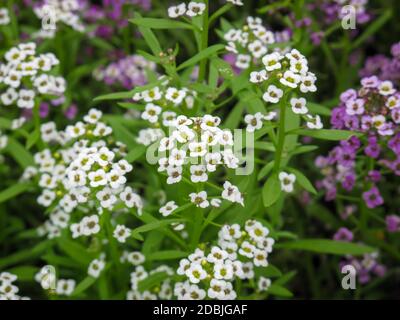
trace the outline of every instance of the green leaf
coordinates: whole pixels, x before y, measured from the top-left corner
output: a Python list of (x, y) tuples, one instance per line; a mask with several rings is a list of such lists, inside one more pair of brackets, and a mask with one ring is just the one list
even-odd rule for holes
[(272, 265), (268, 265), (267, 267), (260, 268), (256, 268), (256, 271), (257, 275), (263, 276), (268, 278), (273, 277), (280, 277), (282, 276), (282, 272), (276, 267)]
[(94, 97), (94, 101), (114, 100), (132, 99), (133, 95), (132, 91), (127, 91), (129, 92), (117, 92), (99, 96), (95, 98)]
[(27, 183), (17, 183), (4, 190), (0, 192), (0, 203), (4, 202), (19, 195), (20, 194), (26, 191), (31, 185)]
[(138, 289), (142, 292), (152, 288), (155, 286), (159, 285), (160, 283), (169, 277), (167, 273), (163, 272), (158, 272), (148, 276), (148, 277), (138, 283)]
[(273, 173), (268, 179), (264, 185), (262, 193), (264, 206), (269, 207), (273, 205), (279, 198), (281, 194), (281, 187), (280, 182), (276, 173)]
[(296, 240), (296, 241), (280, 243), (276, 244), (276, 248), (295, 250), (302, 250), (314, 252), (319, 253), (323, 253), (341, 255), (361, 255), (376, 252), (376, 249), (371, 247), (354, 243), (324, 239), (305, 239), (301, 240)]
[(193, 29), (193, 26), (187, 23), (179, 21), (171, 20), (172, 19), (150, 18), (136, 18), (129, 20), (132, 23), (138, 25), (136, 26), (140, 26), (152, 29)]
[(73, 260), (79, 263), (86, 265), (88, 265), (93, 259), (86, 248), (77, 242), (62, 238), (58, 238), (57, 241), (58, 245), (62, 251), (63, 251)]
[[(161, 47), (157, 39), (157, 38), (151, 30), (150, 28), (142, 26), (138, 26), (138, 28), (146, 42), (149, 47), (152, 51), (154, 55), (155, 56), (159, 56), (159, 55), (162, 51)], [(142, 18), (140, 14), (139, 13), (135, 13), (134, 15), (135, 19), (139, 19)]]
[(177, 71), (179, 71), (186, 68), (196, 64), (197, 63), (213, 55), (219, 51), (223, 50), (225, 48), (223, 44), (218, 44), (209, 47), (201, 51), (191, 58), (184, 62), (182, 64), (177, 67)]
[(274, 161), (270, 161), (272, 162), (267, 163), (260, 171), (258, 174), (257, 179), (259, 181), (261, 180), (268, 175), (273, 168), (274, 164)]
[(270, 284), (272, 285), (268, 288), (267, 292), (272, 295), (281, 297), (285, 298), (289, 298), (293, 296), (292, 292), (291, 292), (287, 289), (279, 285), (275, 284)]
[(34, 281), (34, 277), (37, 272), (38, 272), (38, 268), (33, 266), (20, 266), (6, 270), (9, 272), (17, 276), (18, 277), (18, 281), (24, 281), (28, 282), (30, 281)]
[(379, 17), (375, 19), (370, 23), (368, 27), (353, 43), (351, 47), (350, 51), (352, 51), (360, 46), (373, 35), (391, 18), (392, 14), (392, 10), (388, 9)]
[(323, 106), (323, 105), (311, 102), (307, 102), (307, 106), (308, 108), (312, 113), (321, 115), (326, 116), (330, 116), (331, 114), (331, 110), (327, 107)]
[(22, 168), (25, 168), (34, 164), (34, 160), (32, 156), (18, 141), (11, 137), (8, 140), (8, 142), (7, 146), (5, 150), (13, 157), (15, 161), (19, 163)]
[(150, 261), (158, 260), (156, 261), (163, 260), (169, 260), (180, 259), (188, 256), (189, 254), (186, 252), (174, 250), (167, 250), (163, 251), (160, 251), (149, 254), (146, 258), (146, 260), (152, 260)]
[(133, 230), (132, 233), (132, 237), (133, 237), (139, 240), (143, 241), (143, 237), (139, 234), (153, 230), (162, 228), (169, 225), (173, 223), (185, 221), (184, 219), (167, 219), (165, 220), (159, 220), (152, 222), (146, 224)]
[(25, 261), (36, 258), (42, 255), (42, 253), (46, 251), (50, 245), (50, 241), (43, 241), (45, 242), (41, 242), (34, 247), (29, 249), (19, 251), (12, 254), (6, 257), (0, 259), (0, 270), (12, 265), (18, 264), (24, 261)]
[(93, 277), (89, 276), (88, 276), (82, 280), (75, 288), (75, 289), (72, 294), (72, 296), (76, 296), (82, 293), (92, 286), (96, 281), (97, 279)]
[(297, 170), (293, 168), (288, 168), (288, 171), (296, 175), (296, 182), (300, 185), (306, 190), (313, 194), (317, 194), (317, 191), (309, 180), (304, 174)]
[(355, 132), (344, 130), (333, 130), (323, 129), (315, 130), (301, 129), (298, 129), (290, 131), (287, 134), (293, 135), (292, 134), (307, 136), (319, 139), (335, 141), (346, 140), (353, 136), (357, 136), (358, 137), (362, 135), (362, 134)]
[(146, 153), (146, 147), (142, 145), (139, 145), (132, 150), (126, 155), (125, 160), (131, 163), (140, 158)]

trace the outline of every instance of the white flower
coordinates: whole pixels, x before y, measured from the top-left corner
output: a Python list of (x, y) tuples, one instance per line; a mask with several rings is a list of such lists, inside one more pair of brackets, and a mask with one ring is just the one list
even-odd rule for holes
[(168, 8), (168, 16), (171, 18), (176, 18), (185, 14), (186, 10), (186, 4), (184, 3), (182, 3), (176, 6), (172, 6)]
[(384, 81), (378, 86), (379, 92), (380, 94), (386, 96), (394, 94), (396, 91), (396, 89), (394, 87), (392, 82), (390, 81)]
[(126, 179), (122, 171), (121, 171), (117, 169), (112, 169), (111, 171), (107, 173), (107, 177), (109, 184), (113, 189), (117, 189), (122, 186), (126, 183)]
[(0, 25), (6, 25), (10, 23), (10, 19), (8, 9), (4, 8), (0, 8)]
[(268, 79), (267, 73), (266, 70), (262, 70), (258, 72), (256, 71), (254, 71), (250, 73), (250, 82), (255, 83), (260, 83)]
[(175, 144), (172, 138), (168, 137), (165, 137), (160, 140), (160, 141), (158, 149), (159, 152), (163, 152), (167, 150), (171, 150), (171, 149), (175, 148)]
[(29, 90), (21, 89), (19, 92), (19, 97), (17, 101), (17, 105), (19, 108), (23, 108), (32, 109), (34, 106), (35, 101), (34, 103), (35, 94), (33, 90)]
[(115, 155), (115, 153), (111, 151), (106, 147), (101, 147), (97, 153), (95, 154), (94, 155), (94, 160), (101, 166), (106, 166), (114, 159)]
[(206, 295), (206, 291), (200, 288), (196, 285), (195, 284), (191, 284), (186, 290), (186, 292), (183, 296), (182, 299), (185, 300), (202, 300), (204, 299)]
[(168, 176), (167, 180), (167, 184), (172, 184), (180, 182), (182, 178), (182, 167), (174, 167), (170, 166), (168, 167), (167, 168), (167, 172)]
[(257, 249), (255, 249), (254, 252), (254, 257), (253, 262), (255, 266), (260, 267), (267, 267), (268, 265), (267, 256), (267, 252), (263, 250)]
[(282, 66), (280, 62), (280, 61), (282, 58), (282, 57), (279, 53), (275, 52), (264, 56), (262, 60), (266, 70), (269, 71), (273, 71), (281, 68)]
[(323, 124), (319, 115), (312, 116), (308, 114), (306, 116), (307, 121), (306, 124), (309, 129), (321, 129), (323, 128)]
[(259, 291), (267, 291), (271, 284), (271, 280), (267, 278), (261, 276), (259, 279), (258, 283), (258, 287)]
[(42, 205), (46, 207), (50, 206), (56, 197), (56, 193), (47, 189), (44, 189), (41, 195), (38, 197), (37, 202)]
[(205, 155), (206, 167), (207, 171), (212, 172), (216, 171), (216, 168), (218, 164), (221, 164), (222, 157), (220, 153), (216, 153), (216, 152), (214, 153), (208, 153)]
[(234, 274), (232, 262), (229, 260), (224, 261), (226, 262), (220, 262), (215, 264), (214, 267), (214, 275), (215, 279), (224, 280), (230, 280), (233, 278)]
[(346, 113), (349, 115), (360, 115), (364, 113), (364, 100), (362, 99), (353, 99), (355, 100), (350, 100), (346, 102)]
[(235, 66), (240, 69), (245, 69), (249, 68), (251, 60), (251, 56), (246, 54), (239, 54), (236, 61)]
[(308, 73), (308, 75), (304, 76), (301, 78), (300, 91), (303, 93), (311, 92), (315, 92), (317, 89), (315, 85), (316, 78), (315, 76)]
[(206, 191), (202, 191), (198, 193), (193, 193), (189, 194), (192, 203), (194, 203), (197, 207), (204, 208), (205, 208), (209, 206), (209, 202), (207, 199), (207, 195)]
[(281, 83), (286, 86), (292, 88), (296, 88), (298, 84), (301, 80), (302, 79), (301, 76), (298, 75), (291, 71), (285, 71), (284, 75), (283, 76), (280, 80), (280, 84)]
[(144, 263), (145, 261), (145, 257), (141, 252), (137, 251), (132, 251), (134, 252), (127, 253), (126, 258), (128, 262), (135, 266), (138, 266)]
[(84, 123), (83, 123), (79, 121), (75, 125), (71, 125), (67, 126), (66, 130), (66, 134), (72, 138), (75, 138), (84, 135), (86, 131)]
[(94, 277), (94, 278), (98, 278), (99, 277), (101, 272), (104, 268), (105, 267), (105, 263), (103, 259), (95, 259), (89, 264), (88, 271), (88, 275)]
[(175, 202), (176, 201), (168, 201), (164, 206), (159, 209), (159, 212), (165, 217), (166, 217), (173, 213), (173, 211), (177, 209), (178, 207)]
[(183, 100), (186, 96), (186, 91), (182, 90), (178, 90), (177, 88), (169, 87), (165, 95), (165, 98), (170, 101), (177, 105), (181, 104)]
[(243, 6), (243, 4), (242, 0), (225, 0), (228, 2), (238, 6)]
[(3, 104), (7, 106), (12, 104), (17, 100), (18, 96), (18, 94), (14, 88), (10, 87), (2, 94), (1, 95), (1, 100)]
[(93, 172), (89, 172), (88, 177), (90, 181), (90, 186), (93, 187), (103, 186), (107, 184), (107, 176), (104, 170), (103, 169), (99, 169)]
[(155, 87), (149, 90), (146, 90), (141, 93), (141, 96), (145, 102), (150, 102), (155, 101), (161, 99), (162, 95), (160, 90), (159, 87)]
[(186, 12), (187, 15), (191, 17), (192, 17), (203, 14), (206, 8), (206, 6), (204, 3), (194, 2), (193, 1), (188, 4), (188, 9)]
[(371, 122), (374, 127), (378, 129), (383, 128), (386, 122), (386, 121), (385, 117), (382, 115), (377, 115), (372, 117)]
[(107, 187), (106, 186), (103, 190), (99, 191), (96, 193), (96, 197), (100, 202), (101, 207), (108, 209), (112, 209), (113, 206), (117, 200), (116, 196), (113, 194), (112, 193), (111, 189)]
[(193, 157), (203, 157), (207, 152), (207, 147), (206, 143), (202, 142), (192, 142), (189, 144), (190, 156)]
[(222, 202), (220, 199), (216, 198), (212, 199), (210, 202), (211, 206), (215, 207), (216, 208), (220, 207), (220, 206)]
[(90, 109), (88, 113), (83, 118), (85, 122), (89, 123), (94, 124), (98, 122), (102, 116), (102, 112), (100, 110), (92, 108), (93, 109)]
[(306, 99), (302, 98), (291, 98), (290, 102), (292, 109), (292, 111), (296, 114), (307, 114), (308, 110), (308, 109), (306, 106)]
[(216, 264), (221, 263), (226, 259), (228, 258), (228, 253), (220, 248), (216, 246), (214, 246), (211, 248), (211, 252), (208, 254), (207, 259), (208, 262)]
[(208, 289), (207, 294), (209, 298), (214, 299), (222, 300), (226, 299), (226, 292), (229, 292), (232, 286), (228, 285), (231, 284), (223, 280), (212, 279), (210, 283), (210, 288)]
[(283, 95), (283, 91), (274, 85), (270, 85), (267, 89), (267, 93), (266, 91), (263, 96), (264, 101), (272, 103), (278, 103), (280, 99)]
[(293, 174), (289, 174), (285, 172), (280, 172), (279, 175), (279, 179), (281, 183), (281, 187), (282, 191), (287, 192), (289, 193), (293, 191), (293, 187), (294, 183), (296, 180), (296, 176)]
[(179, 167), (183, 165), (185, 161), (186, 155), (186, 151), (177, 149), (173, 149), (169, 157), (168, 162), (171, 166), (177, 166)]
[(220, 233), (220, 237), (225, 240), (228, 241), (233, 241), (231, 240), (239, 239), (241, 236), (241, 230), (239, 225), (238, 224), (235, 224), (231, 225), (225, 225), (221, 228)]
[(265, 54), (267, 53), (267, 49), (265, 45), (259, 40), (252, 41), (254, 42), (249, 43), (248, 48), (249, 50), (256, 59), (260, 58)]
[(259, 112), (257, 112), (257, 113), (253, 115), (249, 114), (244, 117), (244, 120), (247, 125), (246, 130), (247, 132), (251, 132), (250, 133), (255, 131), (261, 129), (261, 128), (263, 124), (262, 119), (263, 121), (263, 115)]
[(229, 181), (226, 181), (223, 186), (224, 188), (223, 192), (222, 193), (222, 198), (232, 202), (236, 202), (244, 206), (243, 199), (242, 195), (237, 186), (232, 185)]
[(93, 215), (91, 216), (87, 216), (82, 219), (80, 223), (81, 227), (80, 232), (82, 235), (89, 236), (95, 234), (96, 234), (100, 231), (99, 218), (97, 215)]
[(189, 279), (189, 281), (195, 284), (199, 283), (199, 282), (207, 277), (207, 272), (203, 269), (201, 265), (196, 263), (192, 263), (190, 267), (187, 269), (185, 273), (186, 275)]
[(161, 107), (158, 106), (152, 103), (148, 103), (145, 108), (145, 111), (141, 114), (141, 118), (150, 122), (151, 123), (156, 123), (158, 120), (158, 116), (161, 112)]
[(86, 185), (86, 178), (87, 176), (85, 171), (81, 170), (78, 170), (74, 171), (69, 171), (67, 177), (68, 175), (68, 180), (71, 187), (77, 187)]
[(75, 288), (75, 284), (76, 284), (75, 280), (69, 279), (70, 280), (63, 279), (59, 279), (57, 282), (56, 293), (59, 295), (64, 295), (68, 296), (71, 295)]
[(128, 186), (129, 187), (125, 187), (124, 191), (120, 193), (120, 198), (125, 204), (128, 208), (131, 208), (136, 207), (138, 210), (138, 214), (141, 215), (142, 213), (143, 204), (142, 200), (139, 195), (133, 192), (132, 188)]
[(113, 235), (119, 242), (124, 243), (125, 243), (127, 238), (130, 237), (132, 231), (123, 225), (117, 225), (115, 229), (114, 230)]
[(252, 258), (254, 257), (254, 253), (256, 249), (256, 248), (254, 245), (247, 241), (244, 241), (241, 245), (239, 250), (238, 252), (239, 254), (244, 256), (248, 258)]

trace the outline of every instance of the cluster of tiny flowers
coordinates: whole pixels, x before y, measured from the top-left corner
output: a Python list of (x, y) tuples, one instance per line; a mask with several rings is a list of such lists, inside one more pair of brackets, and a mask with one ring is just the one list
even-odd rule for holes
[[(207, 298), (221, 300), (231, 300), (236, 299), (238, 294), (235, 290), (234, 285), (236, 279), (247, 280), (251, 280), (255, 278), (254, 267), (268, 267), (268, 256), (272, 251), (274, 240), (268, 237), (269, 230), (259, 222), (254, 220), (248, 220), (243, 231), (238, 224), (223, 226), (219, 233), (218, 245), (212, 247), (208, 250), (199, 248), (187, 258), (181, 260), (177, 272), (177, 274), (186, 278), (187, 280), (175, 284), (174, 293), (179, 300), (201, 300)], [(271, 282), (264, 278), (259, 280), (259, 289), (266, 290)]]
[(10, 23), (10, 19), (9, 12), (7, 8), (0, 8), (0, 26), (3, 25), (8, 25)]
[(171, 114), (171, 119), (166, 120), (164, 124), (170, 128), (170, 135), (160, 140), (158, 150), (160, 155), (158, 172), (166, 172), (168, 176), (167, 183), (172, 184), (180, 182), (184, 173), (186, 164), (191, 164), (188, 171), (191, 181), (195, 183), (204, 182), (208, 180), (208, 173), (215, 172), (218, 165), (224, 165), (228, 168), (234, 169), (238, 167), (239, 160), (235, 155), (232, 148), (234, 143), (232, 133), (229, 129), (224, 130), (218, 127), (222, 119), (211, 115), (205, 115), (202, 117), (195, 117), (189, 118), (183, 115), (177, 117)]
[[(263, 70), (250, 72), (250, 82), (260, 85), (264, 92), (263, 96), (263, 100), (268, 103), (275, 104), (279, 103), (289, 91), (296, 90), (300, 94), (311, 92), (315, 92), (317, 89), (315, 85), (316, 77), (313, 73), (309, 71), (308, 62), (305, 56), (301, 54), (298, 50), (294, 49), (285, 54), (274, 52), (266, 55), (261, 59), (264, 66)], [(312, 116), (309, 112), (306, 99), (302, 97), (292, 97), (289, 102), (293, 113), (300, 115), (306, 121), (306, 126), (310, 129), (321, 129), (323, 125), (319, 115)]]
[(146, 72), (149, 70), (155, 71), (156, 66), (155, 63), (147, 60), (143, 57), (139, 55), (132, 55), (123, 58), (117, 61), (112, 63), (104, 68), (98, 69), (94, 72), (94, 77), (99, 81), (104, 81), (108, 85), (113, 85), (117, 84), (127, 89), (131, 89), (132, 87), (145, 85), (147, 82), (147, 76)]
[(1, 272), (0, 275), (0, 300), (27, 300), (31, 299), (27, 297), (22, 297), (18, 295), (19, 289), (14, 283), (17, 280), (17, 276), (8, 272)]
[[(182, 108), (193, 109), (194, 104), (197, 93), (194, 91), (184, 87), (180, 88), (169, 86), (169, 81), (166, 77), (160, 77), (161, 84), (150, 89), (141, 91), (133, 95), (133, 101), (145, 104), (145, 112), (142, 113), (142, 118), (153, 124), (159, 122), (159, 116), (162, 116), (162, 122), (164, 126), (170, 126), (170, 119), (172, 119), (177, 115), (172, 112), (164, 112), (161, 114), (162, 109), (166, 110), (171, 109)], [(162, 80), (165, 78), (165, 81)]]
[(399, 87), (400, 83), (400, 42), (399, 42), (392, 45), (391, 50), (391, 58), (381, 54), (367, 58), (364, 68), (360, 72), (360, 77), (369, 77), (374, 75), (381, 79), (389, 80), (395, 82)]
[[(279, 39), (278, 35), (264, 27), (260, 18), (256, 17), (247, 17), (247, 23), (240, 29), (229, 29), (224, 35), (224, 40), (227, 41), (226, 50), (236, 55), (236, 60), (233, 66), (239, 69), (248, 69), (252, 63), (259, 65), (260, 63), (260, 59), (269, 51), (268, 46), (278, 42), (282, 42), (289, 39)], [(283, 49), (275, 49), (272, 51), (278, 51)]]
[(353, 266), (356, 272), (357, 278), (360, 284), (365, 284), (369, 282), (373, 276), (383, 277), (386, 273), (386, 267), (378, 262), (379, 253), (372, 253), (370, 254), (364, 254), (362, 258), (358, 258), (351, 256), (346, 257), (345, 259), (340, 262), (340, 268), (342, 269), (344, 266), (349, 265)]
[(189, 17), (193, 17), (198, 16), (203, 14), (206, 8), (206, 6), (204, 3), (191, 1), (191, 2), (186, 5), (186, 3), (182, 3), (178, 5), (169, 7), (168, 10), (168, 16), (171, 18), (177, 18), (181, 16), (185, 15)]
[[(112, 129), (100, 121), (102, 114), (99, 110), (91, 109), (81, 122), (68, 126), (65, 131), (57, 131), (53, 122), (42, 124), (42, 140), (51, 144), (57, 143), (62, 146), (53, 151), (50, 147), (34, 155), (34, 159), (37, 167), (27, 167), (24, 177), (29, 178), (31, 172), (38, 172), (38, 185), (44, 189), (37, 202), (51, 210), (50, 219), (45, 223), (44, 228), (40, 229), (42, 234), (47, 233), (49, 237), (59, 236), (60, 229), (67, 228), (71, 212), (79, 206), (96, 208), (100, 215), (103, 209), (112, 210), (118, 203), (122, 203), (125, 208), (137, 208), (139, 215), (143, 205), (140, 196), (135, 193), (132, 188), (126, 185), (126, 175), (132, 170), (132, 166), (121, 157), (126, 155), (126, 147), (118, 142), (114, 144), (110, 143), (111, 139), (104, 140), (112, 133)], [(71, 225), (72, 236), (75, 238), (82, 235), (89, 236), (100, 231), (98, 214), (84, 217), (80, 222)]]
[(64, 78), (54, 76), (49, 74), (53, 67), (59, 64), (58, 59), (51, 53), (36, 55), (36, 43), (22, 43), (14, 47), (7, 51), (4, 56), (6, 63), (0, 62), (0, 86), (5, 86), (0, 97), (0, 103), (6, 106), (15, 104), (20, 108), (32, 109), (35, 104), (35, 98), (39, 96), (43, 96), (62, 97), (66, 87), (66, 82)]
[(50, 271), (55, 270), (54, 266), (50, 266), (45, 266), (39, 270), (39, 272), (35, 274), (35, 279), (41, 286), (44, 290), (51, 290), (58, 295), (69, 296), (73, 293), (76, 285), (76, 281), (72, 279), (57, 279), (55, 273)]
[[(54, 38), (58, 24), (62, 23), (69, 26), (75, 30), (81, 32), (85, 30), (84, 26), (79, 15), (80, 9), (81, 9), (79, 0), (45, 0), (42, 4), (34, 7), (34, 13), (42, 22), (42, 29), (36, 33), (36, 36), (42, 38)], [(46, 24), (45, 28), (43, 28), (43, 24)]]
[[(368, 186), (369, 190), (364, 191), (362, 197), (369, 208), (373, 208), (383, 204), (384, 200), (380, 194), (376, 184), (382, 180), (382, 173), (376, 166), (388, 169), (396, 175), (400, 175), (400, 134), (398, 127), (400, 120), (400, 94), (390, 81), (380, 81), (376, 76), (365, 78), (361, 80), (362, 88), (357, 91), (353, 89), (348, 90), (341, 95), (341, 104), (332, 111), (331, 122), (334, 128), (361, 132), (365, 135), (361, 139), (354, 136), (346, 141), (341, 141), (339, 145), (332, 149), (327, 157), (318, 157), (315, 164), (320, 168), (325, 178), (317, 183), (319, 187), (326, 190), (326, 200), (332, 200), (336, 198), (338, 183), (347, 192), (351, 191), (357, 186), (356, 182), (360, 182), (360, 187)], [(365, 166), (360, 164), (365, 154), (374, 164), (365, 171)], [(362, 168), (358, 174), (356, 168)]]
[(139, 264), (139, 260), (144, 262), (144, 257), (140, 252), (135, 252), (136, 257), (132, 262), (127, 258), (129, 262), (136, 266), (134, 271), (130, 275), (130, 279), (131, 287), (127, 294), (126, 300), (170, 300), (173, 295), (173, 288), (170, 279), (163, 280), (161, 283), (146, 290), (142, 291), (140, 289), (140, 282), (146, 279), (150, 276), (154, 274), (158, 274), (165, 273), (168, 277), (172, 277), (174, 275), (174, 271), (170, 267), (166, 265), (162, 265), (148, 272), (143, 266)]

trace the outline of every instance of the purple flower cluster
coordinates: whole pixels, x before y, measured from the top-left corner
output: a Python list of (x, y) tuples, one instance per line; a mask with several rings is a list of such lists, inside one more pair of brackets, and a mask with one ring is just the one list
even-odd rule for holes
[(347, 265), (351, 265), (355, 268), (357, 277), (360, 284), (364, 284), (368, 283), (371, 279), (372, 275), (373, 276), (383, 277), (387, 271), (386, 267), (378, 262), (378, 255), (376, 252), (371, 254), (366, 254), (361, 258), (357, 258), (350, 256), (344, 260), (340, 262), (340, 269)]
[(387, 57), (381, 54), (373, 56), (367, 59), (364, 68), (360, 70), (360, 77), (368, 77), (374, 75), (378, 76), (381, 79), (391, 80), (393, 82), (400, 84), (400, 42), (395, 44), (391, 48), (391, 57)]
[(326, 177), (317, 183), (318, 188), (326, 190), (326, 201), (336, 199), (339, 184), (347, 193), (353, 191), (357, 186), (363, 190), (362, 197), (368, 207), (373, 208), (382, 205), (384, 201), (377, 186), (382, 179), (380, 168), (384, 167), (392, 171), (397, 175), (400, 175), (400, 132), (399, 128), (400, 118), (400, 94), (394, 87), (393, 82), (380, 80), (375, 76), (361, 79), (361, 89), (357, 91), (353, 89), (348, 90), (341, 95), (339, 106), (333, 109), (331, 119), (332, 126), (336, 129), (356, 131), (364, 134), (360, 137), (353, 136), (346, 141), (342, 141), (330, 151), (327, 157), (317, 157), (316, 165)]
[(132, 55), (120, 59), (110, 64), (104, 68), (99, 69), (95, 71), (94, 75), (96, 79), (100, 81), (104, 81), (108, 85), (119, 85), (127, 89), (131, 89), (135, 86), (141, 86), (147, 83), (147, 79), (146, 70), (155, 71), (156, 67), (155, 63), (147, 60), (143, 57), (139, 55)]

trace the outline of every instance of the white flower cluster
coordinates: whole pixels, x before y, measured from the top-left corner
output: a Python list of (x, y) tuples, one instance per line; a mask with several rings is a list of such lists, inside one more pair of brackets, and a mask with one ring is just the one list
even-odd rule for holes
[(274, 240), (268, 237), (269, 230), (259, 222), (254, 220), (248, 220), (243, 231), (238, 224), (230, 225), (226, 225), (220, 230), (219, 235), (218, 246), (213, 246), (208, 250), (197, 249), (186, 259), (182, 259), (176, 274), (186, 277), (187, 281), (176, 283), (174, 292), (178, 299), (183, 300), (197, 300), (207, 298), (221, 300), (232, 300), (237, 298), (237, 293), (233, 286), (235, 279), (249, 280), (255, 278), (254, 267), (266, 267), (268, 264), (268, 256), (272, 251)]
[(56, 279), (56, 275), (50, 271), (55, 270), (54, 266), (43, 266), (40, 270), (35, 276), (35, 280), (39, 283), (44, 290), (55, 290), (56, 295), (61, 295), (70, 296), (74, 290), (76, 285), (76, 281), (72, 279)]
[(174, 271), (170, 267), (166, 265), (161, 265), (148, 273), (142, 265), (138, 265), (135, 269), (135, 271), (131, 273), (130, 277), (131, 287), (127, 294), (127, 300), (168, 300), (172, 298), (173, 292), (170, 278), (161, 282), (161, 284), (149, 289), (142, 292), (139, 290), (140, 282), (146, 279), (148, 276), (159, 273), (164, 273), (171, 277), (174, 275)]
[(137, 138), (136, 139), (137, 142), (143, 145), (148, 146), (157, 141), (165, 136), (164, 132), (162, 129), (156, 128), (145, 128), (147, 129), (142, 129), (140, 130)]
[[(185, 87), (179, 88), (169, 86), (169, 80), (162, 76), (160, 80), (166, 79), (160, 85), (134, 94), (133, 101), (145, 103), (146, 110), (142, 113), (142, 118), (152, 123), (156, 123), (161, 113), (161, 108), (166, 109), (172, 109), (179, 107), (190, 109), (194, 107), (195, 98), (197, 94), (196, 92)], [(169, 123), (168, 120), (172, 115), (168, 114), (162, 115), (163, 122), (166, 127)]]
[(167, 183), (172, 184), (180, 182), (184, 171), (184, 165), (191, 163), (189, 171), (191, 181), (195, 183), (204, 182), (208, 181), (208, 174), (216, 171), (218, 165), (224, 165), (229, 168), (234, 169), (238, 167), (239, 160), (233, 152), (233, 146), (234, 142), (232, 132), (228, 129), (222, 130), (219, 126), (221, 122), (221, 118), (210, 115), (205, 115), (202, 117), (195, 117), (189, 118), (183, 115), (171, 118), (167, 124), (170, 128), (169, 136), (161, 139), (159, 145), (158, 150), (161, 156), (159, 160), (159, 172), (166, 172), (168, 176)]
[(98, 259), (96, 259), (92, 260), (88, 267), (88, 272), (87, 270), (88, 275), (94, 278), (98, 278), (103, 270), (104, 270), (106, 264), (105, 261), (105, 255), (103, 254), (102, 253)]
[[(24, 174), (25, 178), (39, 172), (38, 184), (43, 190), (38, 199), (38, 203), (51, 209), (50, 218), (40, 230), (43, 235), (47, 233), (50, 238), (58, 236), (60, 230), (68, 226), (70, 213), (79, 206), (94, 208), (101, 214), (103, 209), (112, 210), (116, 204), (121, 203), (127, 208), (136, 208), (139, 215), (143, 206), (140, 196), (135, 193), (132, 188), (126, 185), (126, 174), (132, 171), (132, 167), (126, 160), (122, 159), (126, 154), (126, 148), (123, 144), (118, 142), (114, 144), (110, 143), (110, 139), (103, 140), (112, 133), (112, 129), (100, 120), (103, 114), (99, 110), (91, 109), (81, 122), (68, 126), (65, 131), (57, 131), (53, 122), (42, 125), (42, 140), (51, 143), (57, 142), (62, 146), (54, 150), (47, 148), (33, 156), (37, 167), (28, 167)], [(70, 226), (74, 238), (82, 235), (89, 236), (100, 231), (98, 215), (85, 216), (80, 222)]]
[[(235, 66), (240, 69), (248, 69), (253, 61), (257, 61), (260, 59), (269, 51), (268, 46), (286, 39), (281, 39), (275, 35), (275, 33), (269, 30), (262, 25), (262, 21), (259, 17), (247, 17), (247, 23), (240, 29), (229, 29), (224, 35), (224, 39), (227, 43), (226, 50), (237, 55), (236, 58)], [(276, 48), (274, 51), (283, 50)]]
[(18, 295), (19, 289), (14, 283), (17, 280), (17, 276), (8, 272), (1, 272), (0, 275), (0, 300), (27, 300), (31, 299), (27, 297), (22, 297)]
[(206, 8), (206, 6), (204, 3), (191, 1), (187, 6), (186, 3), (182, 3), (176, 6), (172, 6), (168, 8), (168, 16), (171, 18), (177, 18), (181, 16), (186, 15), (190, 17), (193, 17), (198, 16), (203, 14)]
[(62, 97), (66, 89), (66, 80), (62, 77), (57, 77), (49, 74), (53, 67), (60, 63), (53, 53), (49, 53), (36, 55), (36, 43), (22, 43), (14, 47), (7, 51), (4, 56), (6, 63), (0, 63), (0, 84), (6, 85), (6, 88), (0, 96), (0, 100), (3, 105), (7, 106), (15, 104), (20, 108), (25, 108), (30, 109), (34, 107), (35, 103), (35, 97), (47, 95), (58, 97)]
[[(315, 75), (309, 71), (308, 62), (305, 56), (301, 54), (298, 50), (292, 49), (289, 53), (283, 54), (276, 52), (265, 55), (262, 59), (264, 67), (261, 71), (255, 71), (250, 73), (250, 82), (255, 83), (260, 85), (264, 91), (263, 100), (268, 103), (275, 104), (280, 101), (288, 90), (297, 90), (301, 93), (315, 92), (317, 90), (315, 83), (317, 79)], [(309, 113), (306, 99), (293, 97), (289, 100), (293, 113), (301, 115), (306, 122), (308, 129), (321, 129), (323, 126), (321, 119), (318, 115), (314, 116)]]
[(75, 30), (80, 32), (84, 32), (85, 28), (79, 16), (80, 5), (78, 0), (45, 0), (42, 5), (34, 7), (34, 12), (37, 17), (42, 21), (42, 29), (35, 35), (40, 38), (54, 38), (56, 32), (57, 24), (61, 22), (71, 27)]
[(7, 8), (0, 8), (0, 26), (3, 25), (8, 25), (10, 23), (10, 19), (9, 12)]
[(258, 112), (254, 114), (247, 114), (244, 118), (245, 123), (247, 124), (246, 131), (252, 133), (262, 128), (264, 120), (265, 121), (270, 121), (276, 118), (276, 112), (271, 111), (266, 114), (259, 112)]

